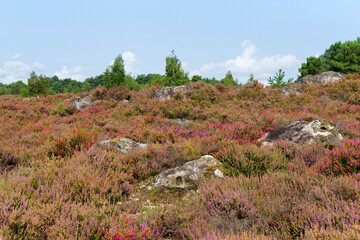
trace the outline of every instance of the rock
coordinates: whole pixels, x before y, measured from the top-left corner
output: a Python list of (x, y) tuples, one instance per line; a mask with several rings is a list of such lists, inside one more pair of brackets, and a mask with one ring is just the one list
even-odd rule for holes
[(162, 101), (172, 98), (175, 94), (179, 93), (180, 94), (182, 98), (188, 98), (190, 93), (193, 89), (189, 86), (182, 85), (180, 86), (168, 87), (164, 87), (153, 91), (152, 94), (152, 98)]
[(79, 110), (80, 110), (85, 108), (91, 104), (92, 103), (91, 96), (87, 96), (83, 98), (77, 97), (70, 101), (69, 105), (77, 107), (75, 108)]
[(27, 101), (36, 100), (40, 98), (39, 96), (35, 97), (27, 97), (22, 99), (22, 101)]
[(129, 103), (129, 101), (125, 99), (121, 100), (116, 104), (118, 105), (121, 106), (119, 105), (124, 105)]
[(285, 94), (285, 95), (289, 95), (291, 93), (295, 93), (296, 95), (300, 95), (301, 93), (300, 91), (295, 88), (283, 87), (285, 88), (280, 89), (279, 92)]
[(185, 163), (184, 165), (169, 169), (156, 176), (153, 184), (152, 185), (157, 188), (164, 189), (162, 188), (179, 189), (183, 189), (187, 190), (196, 189), (200, 181), (207, 177), (214, 176), (223, 177), (220, 164), (214, 157), (209, 155), (205, 155), (198, 159)]
[(182, 127), (184, 127), (188, 125), (190, 121), (186, 119), (177, 118), (175, 119), (170, 119), (170, 121)]
[(329, 71), (314, 75), (308, 75), (300, 79), (296, 82), (306, 84), (313, 83), (322, 84), (331, 83), (339, 81), (345, 77), (341, 74), (333, 71)]
[(125, 154), (130, 152), (137, 148), (147, 148), (147, 144), (144, 144), (138, 143), (128, 138), (114, 138), (116, 139), (108, 140), (104, 140), (99, 142), (98, 144), (105, 147), (112, 149), (115, 149)]
[(338, 133), (336, 128), (328, 122), (323, 120), (315, 120), (310, 122), (302, 121), (297, 121), (285, 127), (276, 129), (269, 132), (262, 138), (258, 141), (263, 141), (262, 145), (272, 145), (273, 141), (280, 140), (285, 140), (292, 141), (298, 144), (312, 144), (316, 142), (316, 141), (320, 141), (330, 146), (334, 146), (340, 143), (343, 139), (342, 134)]

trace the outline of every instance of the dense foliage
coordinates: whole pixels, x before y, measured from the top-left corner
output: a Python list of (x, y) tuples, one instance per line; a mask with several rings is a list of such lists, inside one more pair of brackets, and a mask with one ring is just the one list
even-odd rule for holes
[(174, 49), (171, 53), (171, 55), (166, 58), (166, 64), (165, 69), (166, 81), (161, 85), (164, 86), (177, 86), (185, 84), (189, 82), (188, 73), (185, 73), (182, 67), (181, 62), (177, 57), (174, 52)]
[(356, 40), (352, 41), (347, 41), (343, 43), (339, 41), (331, 45), (323, 54), (318, 57), (311, 57), (307, 58), (307, 62), (302, 64), (301, 68), (299, 68), (300, 78), (310, 74), (314, 75), (326, 71), (333, 71), (343, 73), (356, 73), (360, 72), (360, 36)]
[[(190, 85), (193, 90), (188, 99), (178, 98), (162, 101), (150, 98), (155, 87), (134, 91), (130, 91), (124, 87), (95, 89), (91, 92), (94, 102), (87, 108), (80, 111), (71, 111), (69, 103), (76, 95), (71, 92), (34, 98), (22, 98), (18, 96), (0, 96), (0, 226), (0, 238), (11, 239), (276, 239), (358, 239), (360, 235), (360, 171), (359, 167), (360, 109), (359, 104), (360, 76), (348, 74), (343, 81), (324, 85), (292, 85), (302, 91), (301, 95), (282, 95), (277, 88), (265, 88), (255, 80), (244, 86), (208, 85), (199, 79)], [(206, 154), (211, 154), (221, 162), (225, 175), (224, 179), (211, 179), (200, 184), (197, 192), (149, 191), (145, 188), (159, 172), (198, 158)], [(309, 120), (323, 119), (335, 125), (346, 140), (340, 145), (330, 149), (321, 143), (303, 146), (287, 141), (278, 141), (272, 146), (260, 146), (258, 139), (270, 130), (297, 120)], [(124, 154), (99, 146), (96, 142), (117, 137), (126, 137), (148, 145), (148, 149), (138, 149), (128, 154)], [(184, 118), (189, 121), (185, 124), (178, 124), (177, 118)]]

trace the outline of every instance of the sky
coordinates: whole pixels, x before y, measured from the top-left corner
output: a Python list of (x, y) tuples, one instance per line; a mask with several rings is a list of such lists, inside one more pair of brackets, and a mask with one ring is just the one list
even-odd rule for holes
[(207, 77), (223, 78), (229, 70), (239, 82), (245, 83), (252, 72), (254, 78), (266, 83), (268, 78), (274, 75), (279, 69), (283, 69), (287, 78), (297, 78), (298, 69), (307, 57), (320, 55), (335, 42), (353, 40), (360, 36), (360, 18), (358, 12), (360, 8), (360, 0), (299, 0), (295, 1), (285, 0), (136, 0), (129, 1), (113, 0), (62, 0), (58, 1), (46, 0), (0, 0), (0, 83), (6, 84), (20, 80), (26, 83), (31, 71), (48, 76), (56, 75), (61, 78), (70, 78), (82, 81), (89, 77), (96, 76), (104, 72), (106, 68), (120, 53), (124, 58), (126, 72), (134, 77), (140, 74), (156, 73), (165, 74), (165, 58), (174, 50), (184, 69), (191, 76), (196, 74)]

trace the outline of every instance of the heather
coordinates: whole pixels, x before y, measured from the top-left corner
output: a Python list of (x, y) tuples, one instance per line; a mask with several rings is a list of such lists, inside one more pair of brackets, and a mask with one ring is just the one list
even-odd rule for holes
[[(44, 96), (33, 99), (24, 99), (19, 96), (0, 96), (0, 236), (6, 239), (352, 239), (359, 239), (360, 211), (360, 111), (358, 93), (360, 86), (359, 75), (349, 74), (340, 82), (328, 84), (293, 84), (302, 94), (281, 95), (278, 88), (265, 87), (257, 82), (243, 86), (211, 85), (200, 82), (189, 85), (195, 89), (186, 96), (178, 94), (170, 100), (160, 101), (152, 98), (153, 87), (139, 91), (130, 91), (122, 87), (95, 89), (90, 93), (94, 101), (89, 107), (79, 111), (68, 105), (75, 96), (87, 96), (87, 91), (77, 95), (70, 93)], [(222, 165), (225, 177), (221, 179), (209, 179), (201, 182), (196, 191), (158, 190), (147, 190), (145, 186), (158, 174), (165, 170), (198, 158), (207, 154), (214, 156)], [(299, 120), (311, 121), (317, 119), (325, 120), (333, 124), (344, 137), (344, 141), (335, 147), (319, 142), (312, 145), (299, 145), (289, 141), (277, 141), (271, 146), (262, 146), (258, 140), (267, 132)], [(98, 141), (123, 137), (149, 145), (146, 149), (136, 149), (126, 155), (98, 145)], [(187, 124), (179, 124), (175, 119), (187, 119)]]

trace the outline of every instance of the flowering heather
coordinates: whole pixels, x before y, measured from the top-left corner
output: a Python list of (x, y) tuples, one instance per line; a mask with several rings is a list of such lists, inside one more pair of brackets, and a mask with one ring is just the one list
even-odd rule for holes
[[(258, 83), (241, 86), (209, 85), (202, 83), (190, 84), (193, 90), (186, 99), (180, 96), (164, 101), (159, 101), (151, 98), (153, 87), (136, 92), (131, 92), (123, 88), (94, 90), (91, 94), (93, 102), (88, 108), (77, 111), (69, 107), (69, 102), (77, 96), (69, 93), (24, 100), (19, 96), (0, 96), (0, 239), (225, 239), (358, 239), (360, 218), (360, 138), (359, 75), (347, 75), (344, 81), (322, 85), (292, 85), (302, 91), (301, 95), (283, 95), (275, 88), (265, 88)], [(225, 178), (209, 178), (199, 183), (197, 191), (147, 190), (156, 175), (167, 169), (176, 167), (207, 154), (213, 155), (222, 165)], [(258, 140), (267, 132), (299, 120), (311, 121), (316, 119), (325, 120), (332, 123), (345, 138), (341, 145), (330, 148), (320, 142), (312, 145), (299, 145), (289, 141), (277, 141), (271, 146), (262, 146)], [(97, 145), (99, 141), (124, 137), (147, 145), (146, 149), (140, 148), (126, 154)], [(82, 92), (81, 97), (90, 95)]]

